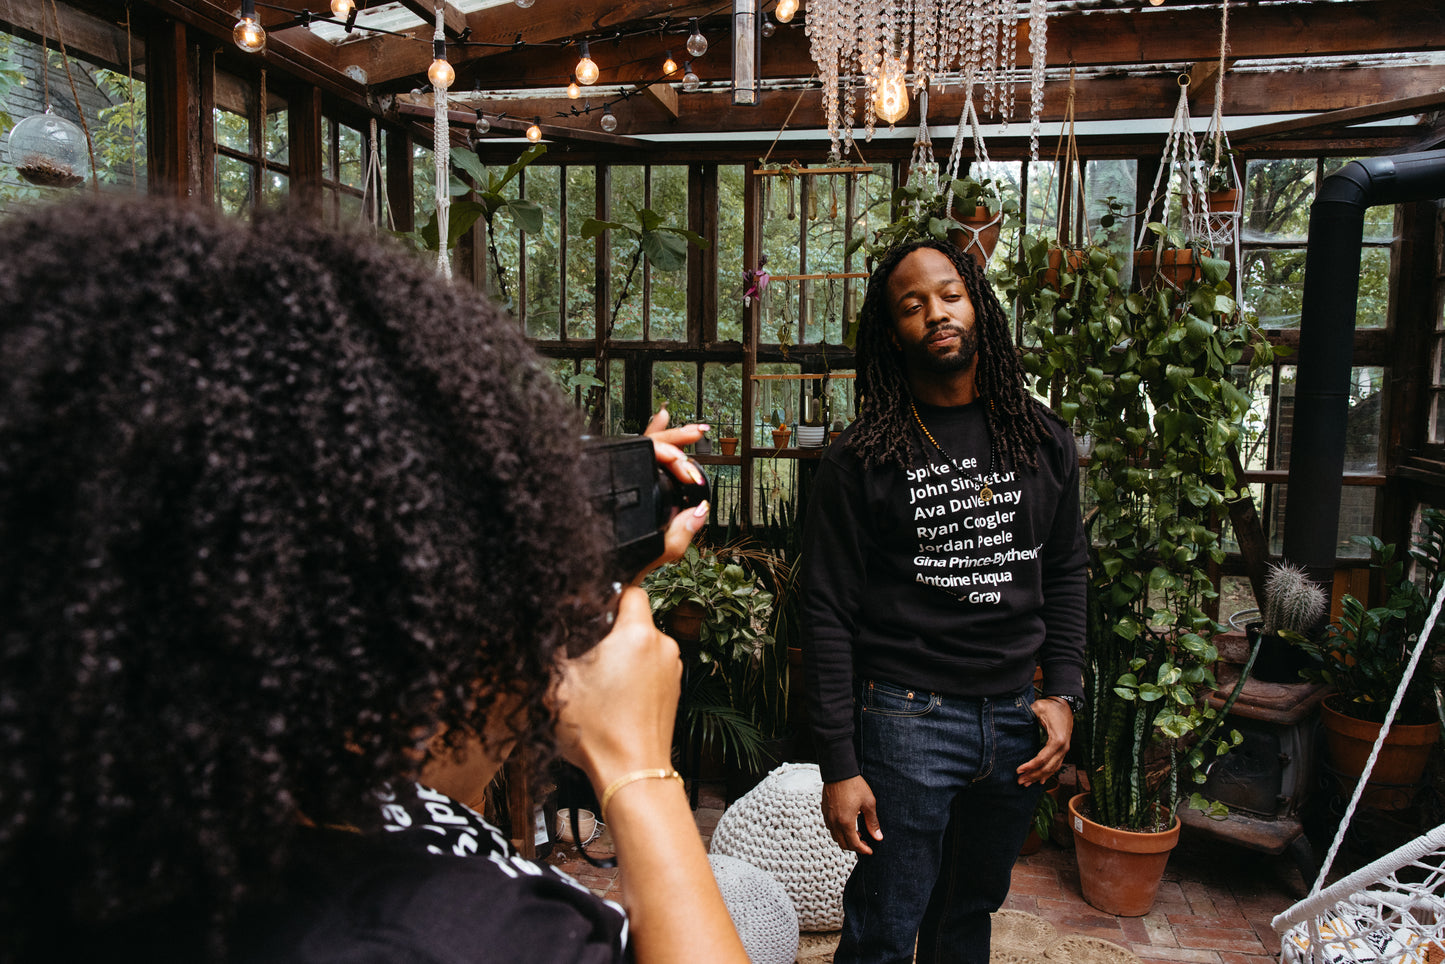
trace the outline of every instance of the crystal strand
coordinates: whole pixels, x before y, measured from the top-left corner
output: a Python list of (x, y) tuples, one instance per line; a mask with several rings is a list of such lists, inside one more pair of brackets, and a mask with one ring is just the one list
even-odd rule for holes
[(1038, 142), (1041, 125), (1044, 77), (1046, 61), (1047, 7), (1045, 0), (1031, 0), (1030, 13), (1030, 53), (1031, 59), (1030, 82), (1030, 161), (1038, 161)]
[(1017, 27), (1019, 16), (1013, 0), (997, 0), (994, 13), (1002, 47), (999, 72), (1007, 97), (1007, 105), (1003, 104), (1001, 99), (999, 112), (1002, 116), (1006, 125), (1014, 110), (1016, 85), (1014, 81), (1017, 62)]

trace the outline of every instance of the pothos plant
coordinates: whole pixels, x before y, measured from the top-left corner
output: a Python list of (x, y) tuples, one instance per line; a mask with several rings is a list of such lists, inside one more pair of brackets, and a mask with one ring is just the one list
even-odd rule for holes
[(1084, 476), (1090, 552), (1084, 710), (1076, 723), (1075, 736), (1093, 793), (1094, 820), (1128, 830), (1166, 830), (1182, 800), (1208, 812), (1223, 812), (1192, 789), (1205, 781), (1208, 762), (1240, 741), (1238, 732), (1219, 732), (1229, 704), (1217, 711), (1209, 704), (1218, 652), (1210, 637), (1222, 628), (1204, 612), (1204, 602), (1216, 595), (1206, 567), (1224, 557), (1214, 520), (1238, 490), (1229, 455), (1251, 400), (1233, 381), (1235, 365), (1270, 363), (1270, 346), (1242, 316), (1225, 279), (1228, 263), (1205, 257), (1201, 279), (1144, 293), (1127, 293), (1121, 286), (1115, 253), (1104, 243), (1119, 213), (1114, 202), (1092, 240), (1049, 266), (1049, 243), (1024, 237), (1015, 269), (999, 279), (1021, 311), (1026, 328), (1024, 367), (1061, 417), (1095, 442)]
[(845, 249), (845, 258), (861, 248), (870, 266), (883, 252), (897, 245), (930, 238), (947, 242), (950, 231), (962, 230), (963, 224), (954, 217), (955, 211), (971, 212), (981, 205), (986, 207), (990, 215), (1016, 216), (1020, 208), (1015, 198), (1005, 198), (991, 179), (966, 177), (947, 180), (938, 186), (928, 182), (906, 184), (897, 188), (891, 196), (890, 207), (895, 219), (872, 233), (851, 239)]

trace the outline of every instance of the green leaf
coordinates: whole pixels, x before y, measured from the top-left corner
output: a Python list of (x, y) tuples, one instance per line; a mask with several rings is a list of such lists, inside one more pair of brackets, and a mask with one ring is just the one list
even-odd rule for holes
[(537, 201), (525, 199), (517, 199), (506, 202), (503, 209), (513, 220), (522, 231), (528, 233), (539, 233), (543, 230), (544, 218), (543, 209)]
[(629, 226), (617, 221), (605, 221), (589, 218), (583, 221), (580, 231), (582, 239), (590, 239), (598, 237), (608, 230), (622, 230), (637, 233)]
[(687, 260), (687, 242), (683, 237), (673, 234), (656, 231), (648, 231), (642, 235), (642, 249), (652, 265), (660, 269), (670, 271), (685, 267)]

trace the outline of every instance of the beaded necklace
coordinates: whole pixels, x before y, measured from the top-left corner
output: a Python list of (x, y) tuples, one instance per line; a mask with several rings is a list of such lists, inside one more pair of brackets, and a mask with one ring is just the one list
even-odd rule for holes
[[(982, 478), (981, 473), (970, 473), (956, 460), (949, 453), (937, 440), (923, 422), (914, 402), (910, 399), (910, 406), (915, 419), (919, 427), (928, 440), (951, 465), (966, 477), (971, 476), (977, 480)], [(994, 497), (991, 489), (986, 483), (981, 485), (978, 495), (981, 502), (987, 503)], [(995, 462), (995, 446), (992, 433), (989, 433), (990, 460), (988, 468), (990, 475), (993, 471)]]

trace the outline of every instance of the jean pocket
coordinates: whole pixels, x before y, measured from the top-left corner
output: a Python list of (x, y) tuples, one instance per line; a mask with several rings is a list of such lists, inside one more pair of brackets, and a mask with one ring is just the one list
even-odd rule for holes
[(932, 693), (909, 689), (888, 683), (873, 681), (863, 683), (862, 703), (865, 711), (893, 717), (918, 717), (929, 713), (937, 703)]

